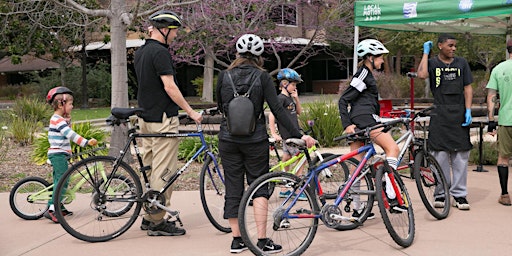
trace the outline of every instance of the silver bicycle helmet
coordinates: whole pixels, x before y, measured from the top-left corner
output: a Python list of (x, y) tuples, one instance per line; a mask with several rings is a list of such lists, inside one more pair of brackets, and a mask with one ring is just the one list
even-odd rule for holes
[(244, 34), (237, 40), (236, 47), (238, 53), (243, 54), (248, 52), (256, 56), (260, 56), (264, 51), (264, 44), (262, 40), (259, 36), (252, 34)]
[(373, 39), (368, 39), (361, 41), (357, 46), (357, 54), (359, 57), (363, 57), (367, 55), (367, 54), (376, 55), (386, 54), (390, 52), (386, 49), (386, 48), (380, 41)]

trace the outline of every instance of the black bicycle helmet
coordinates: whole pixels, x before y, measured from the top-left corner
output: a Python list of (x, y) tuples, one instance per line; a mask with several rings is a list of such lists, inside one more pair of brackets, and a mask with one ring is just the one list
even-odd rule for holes
[(50, 89), (47, 95), (46, 100), (51, 105), (56, 95), (61, 94), (68, 94), (73, 95), (73, 92), (69, 89), (66, 87), (57, 87)]
[(149, 20), (152, 25), (156, 28), (165, 28), (174, 29), (178, 28), (182, 26), (182, 24), (181, 20), (177, 14), (171, 11), (167, 10), (162, 10), (156, 12), (149, 17)]

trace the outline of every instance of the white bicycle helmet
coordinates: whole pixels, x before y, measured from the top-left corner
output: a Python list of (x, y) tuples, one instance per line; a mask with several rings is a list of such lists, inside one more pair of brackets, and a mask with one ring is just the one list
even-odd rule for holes
[(386, 48), (380, 41), (373, 39), (368, 39), (361, 41), (357, 46), (357, 54), (359, 57), (363, 57), (367, 55), (367, 54), (376, 55), (386, 54), (390, 52), (386, 49)]
[(250, 53), (256, 56), (259, 56), (263, 53), (264, 49), (264, 44), (262, 40), (259, 36), (252, 34), (243, 34), (237, 41), (236, 46), (237, 52), (241, 54), (249, 52)]

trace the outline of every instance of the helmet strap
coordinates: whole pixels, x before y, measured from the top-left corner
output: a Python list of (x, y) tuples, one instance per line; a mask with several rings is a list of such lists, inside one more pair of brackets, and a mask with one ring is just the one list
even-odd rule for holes
[(164, 35), (164, 33), (160, 30), (162, 29), (158, 28), (157, 29), (161, 35), (162, 35), (164, 39), (164, 43), (167, 44), (168, 44), (167, 40), (169, 33), (170, 35), (171, 29), (168, 29), (167, 33)]

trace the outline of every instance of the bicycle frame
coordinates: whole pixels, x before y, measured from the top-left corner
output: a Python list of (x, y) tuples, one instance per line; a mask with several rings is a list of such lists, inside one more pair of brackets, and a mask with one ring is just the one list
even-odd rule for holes
[[(295, 155), (291, 158), (284, 162), (280, 161), (280, 157), (278, 157), (279, 161), (276, 165), (270, 167), (270, 172), (279, 171), (286, 171), (285, 167), (292, 165), (293, 163), (297, 163), (292, 170), (287, 171), (293, 174), (296, 174), (301, 167), (306, 163), (307, 159), (304, 152), (300, 151), (301, 152)], [(317, 150), (316, 146), (313, 146), (307, 150), (310, 155), (314, 153), (318, 156), (320, 156), (320, 155), (317, 151)], [(276, 153), (277, 155), (277, 149), (275, 149)]]
[[(172, 169), (167, 171), (170, 172), (164, 176), (166, 183), (158, 192), (162, 193), (167, 190), (190, 165), (193, 161), (197, 160), (202, 153), (205, 153), (213, 159), (216, 165), (218, 165), (217, 160), (213, 153), (209, 150), (209, 146), (205, 139), (201, 124), (197, 124), (197, 132), (170, 134), (142, 134), (135, 131), (135, 127), (129, 128), (129, 138), (123, 149), (117, 159), (123, 159), (129, 150), (131, 145), (133, 145), (136, 157), (140, 167), (146, 189), (149, 189), (149, 180), (146, 172), (151, 167), (144, 166), (136, 138), (175, 138), (196, 137), (200, 138), (201, 146), (187, 162), (183, 166), (173, 173)], [(220, 172), (218, 174), (221, 180), (224, 184), (224, 178)], [(210, 175), (211, 175), (210, 170), (208, 170)], [(115, 168), (113, 172), (115, 174)]]
[[(308, 171), (306, 178), (300, 188), (298, 193), (303, 193), (306, 188), (312, 181), (317, 184), (316, 188), (318, 197), (322, 199), (323, 192), (318, 180), (318, 173), (331, 166), (342, 162), (362, 153), (365, 153), (363, 158), (360, 162), (353, 174), (343, 187), (334, 202), (334, 205), (338, 206), (343, 200), (348, 191), (359, 176), (360, 173), (364, 168), (369, 160), (374, 156), (376, 156), (376, 151), (373, 143), (369, 143), (357, 149), (321, 164), (320, 165), (311, 167)], [(280, 206), (284, 206), (290, 199), (294, 201), (284, 210), (284, 218), (321, 218), (320, 214), (307, 213), (291, 214), (290, 213), (291, 208), (296, 204), (298, 198), (291, 195), (290, 194)], [(398, 188), (395, 181), (392, 177), (393, 173), (387, 173), (391, 176), (390, 178), (392, 186), (396, 193), (397, 199), (400, 204), (403, 204), (403, 199), (400, 193), (398, 193)], [(309, 158), (309, 154), (306, 153), (306, 157)], [(376, 193), (372, 191), (368, 193)], [(325, 202), (321, 203), (325, 205)]]

